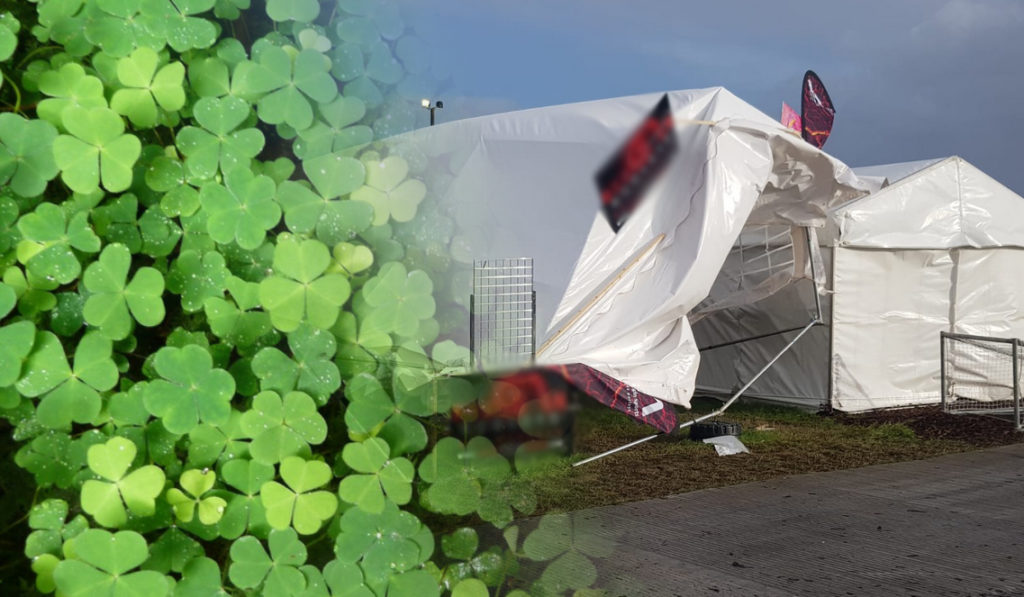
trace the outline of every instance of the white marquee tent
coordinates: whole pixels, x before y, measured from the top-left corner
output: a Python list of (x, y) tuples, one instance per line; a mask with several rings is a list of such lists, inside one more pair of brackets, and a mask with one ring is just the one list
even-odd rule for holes
[(679, 149), (632, 216), (616, 234), (601, 212), (594, 174), (638, 126), (661, 97), (660, 93), (536, 109), (459, 121), (420, 130), (408, 136), (432, 159), (433, 187), (442, 188), (440, 208), (457, 219), (455, 247), (465, 260), (533, 256), (537, 295), (539, 364), (585, 364), (652, 396), (675, 404), (689, 404), (700, 357), (686, 315), (706, 297), (742, 228), (756, 225), (781, 226), (785, 231), (824, 224), (829, 210), (878, 188), (877, 183), (859, 180), (845, 165), (803, 141), (775, 121), (721, 88), (668, 92)]
[[(1024, 199), (957, 156), (942, 160), (858, 170), (861, 175), (884, 176), (893, 183), (867, 196), (830, 209), (825, 225), (815, 235), (823, 258), (818, 277), (824, 325), (814, 329), (748, 390), (747, 395), (812, 407), (828, 404), (842, 412), (937, 403), (940, 399), (940, 332), (1009, 337), (1024, 337), (1024, 228), (1020, 224)], [(713, 310), (715, 296), (725, 297), (744, 286), (745, 269), (752, 269), (751, 259), (739, 256), (745, 243), (747, 254), (763, 255), (779, 249), (781, 243), (758, 243), (749, 229), (737, 244), (704, 307), (691, 314), (696, 339), (705, 349), (696, 385), (703, 391), (729, 393), (747, 380), (758, 365), (787, 343), (787, 335), (775, 333), (801, 324), (816, 307), (810, 281), (786, 286), (759, 301)]]

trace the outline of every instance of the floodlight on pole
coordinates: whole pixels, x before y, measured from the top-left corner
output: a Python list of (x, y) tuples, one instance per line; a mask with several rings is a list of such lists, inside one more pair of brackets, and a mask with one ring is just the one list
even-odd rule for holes
[(435, 109), (443, 109), (443, 102), (439, 100), (432, 103), (430, 99), (425, 98), (421, 100), (421, 106), (426, 109), (430, 111), (430, 124), (432, 127), (435, 123)]

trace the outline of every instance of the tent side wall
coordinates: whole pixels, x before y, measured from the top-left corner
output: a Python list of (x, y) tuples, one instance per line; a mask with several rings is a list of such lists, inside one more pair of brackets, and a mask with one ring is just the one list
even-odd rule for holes
[[(892, 250), (837, 248), (835, 261), (834, 350), (832, 367), (833, 407), (850, 412), (881, 408), (934, 404), (940, 402), (940, 332), (1024, 338), (1024, 281), (1016, 272), (1024, 271), (1024, 249), (1006, 247), (974, 249)], [(964, 347), (958, 349), (957, 359), (972, 371), (996, 371), (1000, 364), (984, 360), (996, 358)], [(993, 379), (993, 383), (1010, 381)]]

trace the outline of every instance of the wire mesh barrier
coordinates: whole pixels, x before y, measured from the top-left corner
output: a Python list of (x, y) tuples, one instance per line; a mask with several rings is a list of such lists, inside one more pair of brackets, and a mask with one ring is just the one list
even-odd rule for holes
[(1010, 418), (1018, 429), (1024, 429), (1024, 421), (1022, 417), (1021, 378), (1024, 341), (1016, 339), (957, 334), (942, 332), (940, 336), (941, 351), (941, 394), (943, 411), (955, 414), (979, 414)]
[(533, 258), (505, 258), (474, 261), (473, 278), (473, 293), (470, 298), (470, 338), (473, 366), (477, 369), (491, 371), (510, 370), (532, 364), (535, 351), (535, 293), (533, 287)]
[(553, 371), (532, 368), (536, 351), (536, 296), (533, 285), (533, 258), (506, 258), (474, 261), (472, 293), (470, 297), (470, 347), (473, 368), (490, 376), (489, 390), (475, 402), (455, 409), (452, 420), (453, 433), (464, 440), (474, 436), (488, 436), (501, 453), (511, 457), (518, 451), (537, 454), (553, 450), (562, 453), (570, 453), (572, 443), (573, 411), (570, 407), (570, 389), (565, 379)]

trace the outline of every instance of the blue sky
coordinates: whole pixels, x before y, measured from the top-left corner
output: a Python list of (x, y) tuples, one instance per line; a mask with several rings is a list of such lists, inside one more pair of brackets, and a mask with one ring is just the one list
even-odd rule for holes
[(783, 100), (798, 108), (800, 78), (809, 67), (821, 75), (837, 107), (836, 125), (826, 150), (853, 166), (961, 155), (1018, 192), (1024, 194), (1024, 115), (1024, 2), (1017, 0), (866, 0), (835, 2), (800, 0), (769, 2), (722, 0), (699, 2), (673, 0), (401, 0), (410, 23), (434, 49), (434, 61), (454, 84), (442, 94), (446, 108), (437, 115), (441, 121), (495, 112), (657, 91), (722, 85), (775, 118)]

